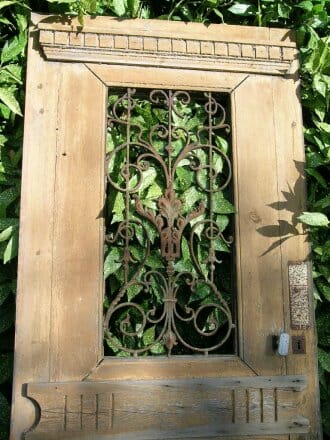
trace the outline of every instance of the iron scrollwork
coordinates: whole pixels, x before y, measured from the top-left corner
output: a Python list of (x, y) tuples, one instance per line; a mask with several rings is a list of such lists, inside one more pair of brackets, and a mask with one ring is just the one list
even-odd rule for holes
[[(147, 353), (155, 346), (163, 345), (169, 355), (178, 344), (193, 352), (208, 354), (215, 351), (228, 340), (234, 326), (231, 309), (216, 284), (215, 277), (216, 267), (220, 264), (215, 247), (216, 239), (229, 245), (233, 238), (225, 238), (215, 219), (214, 208), (215, 196), (226, 189), (231, 181), (232, 171), (231, 163), (226, 152), (214, 142), (214, 134), (220, 131), (229, 132), (230, 128), (226, 121), (225, 109), (210, 91), (199, 95), (199, 107), (204, 113), (204, 122), (194, 132), (179, 122), (184, 120), (186, 106), (193, 105), (191, 94), (186, 91), (158, 90), (144, 91), (143, 98), (162, 112), (162, 119), (150, 127), (147, 134), (139, 122), (139, 114), (136, 110), (142, 97), (135, 89), (128, 88), (112, 105), (108, 119), (110, 131), (116, 127), (123, 133), (122, 141), (107, 154), (107, 180), (111, 190), (122, 194), (124, 202), (124, 218), (112, 226), (117, 228), (106, 236), (105, 241), (110, 246), (120, 242), (121, 250), (120, 264), (123, 275), (123, 283), (111, 297), (104, 317), (104, 328), (106, 336), (117, 349), (132, 355)], [(183, 167), (194, 176), (194, 184), (204, 198), (187, 209), (177, 194), (175, 180), (178, 170)], [(162, 192), (151, 207), (146, 205), (140, 194), (145, 174), (151, 167), (156, 169)], [(158, 246), (163, 268), (151, 268), (145, 265), (152, 252), (150, 227), (156, 237), (152, 240)], [(193, 270), (180, 270), (182, 238), (185, 233)], [(134, 343), (151, 326), (157, 329), (152, 340), (139, 346)], [(132, 289), (143, 292), (144, 298), (154, 298), (143, 305), (130, 299), (128, 294)], [(143, 251), (138, 260), (131, 252), (131, 246), (138, 234), (143, 244)], [(201, 237), (208, 242), (208, 251), (205, 259), (196, 250)], [(203, 300), (194, 308), (195, 303), (188, 298), (198, 291), (206, 292)], [(187, 332), (182, 330), (185, 324), (191, 333), (195, 333), (196, 337), (186, 337)], [(133, 325), (133, 320), (138, 316), (139, 325)]]

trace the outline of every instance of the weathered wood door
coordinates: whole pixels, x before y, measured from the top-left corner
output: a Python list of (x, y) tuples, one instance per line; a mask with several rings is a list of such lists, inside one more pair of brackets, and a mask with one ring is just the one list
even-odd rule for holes
[[(86, 18), (83, 30), (73, 21), (33, 15), (28, 60), (17, 314), (16, 346), (11, 440), (105, 439), (128, 440), (239, 438), (246, 436), (255, 439), (320, 439), (314, 325), (310, 284), (309, 249), (304, 232), (295, 218), (304, 209), (303, 146), (301, 111), (298, 96), (297, 53), (293, 37), (287, 30), (135, 20), (129, 21), (109, 18)], [(225, 122), (218, 119), (219, 126), (230, 125), (232, 150), (230, 162), (236, 211), (234, 229), (235, 253), (236, 305), (231, 312), (218, 295), (222, 310), (227, 313), (230, 330), (234, 321), (236, 346), (232, 354), (210, 353), (159, 356), (108, 357), (103, 355), (103, 292), (105, 169), (105, 148), (108, 88), (124, 88), (126, 111), (134, 101), (127, 97), (134, 89), (163, 90), (169, 106), (171, 94), (184, 90), (187, 96), (203, 96), (210, 101), (204, 108), (211, 121), (206, 129), (211, 138), (204, 143), (211, 155), (218, 151), (213, 142), (212, 109), (214, 94), (226, 95), (230, 110)], [(182, 202), (175, 197), (170, 179), (159, 203), (158, 220), (135, 198), (135, 208), (140, 215), (153, 220), (162, 237), (162, 255), (168, 263), (167, 274), (173, 281), (173, 261), (180, 252), (180, 227), (206, 210), (203, 204), (184, 215), (180, 213)], [(170, 350), (179, 339), (170, 325), (162, 339)], [(279, 356), (275, 341), (283, 333), (289, 334), (290, 344), (286, 354), (285, 340)], [(186, 163), (193, 171), (208, 166), (197, 161), (197, 153), (189, 156)], [(172, 208), (172, 228), (169, 236), (162, 225), (169, 220), (169, 204)], [(124, 123), (128, 128), (127, 116), (112, 115), (112, 122)], [(176, 298), (165, 296), (169, 311), (173, 309)], [(210, 222), (210, 234), (217, 226)], [(196, 287), (193, 277), (187, 283)], [(206, 277), (207, 286), (216, 291)], [(193, 311), (187, 308), (185, 318)]]

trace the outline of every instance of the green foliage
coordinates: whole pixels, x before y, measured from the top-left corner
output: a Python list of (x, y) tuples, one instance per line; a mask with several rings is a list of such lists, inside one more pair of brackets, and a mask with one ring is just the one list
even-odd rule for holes
[(10, 412), (9, 405), (11, 390), (14, 310), (16, 287), (16, 260), (18, 244), (18, 227), (21, 155), (23, 126), (22, 111), (24, 104), (24, 94), (25, 58), (29, 9), (28, 4), (20, 1), (0, 1), (0, 21), (1, 33), (0, 42), (2, 50), (0, 64), (0, 258), (3, 264), (0, 274), (0, 415), (0, 439), (8, 440), (8, 421)]
[[(0, 255), (4, 264), (0, 276), (0, 347), (5, 357), (12, 349), (12, 330), (16, 272), (17, 234), (19, 207), (19, 193), (22, 135), (22, 110), (24, 106), (24, 88), (27, 21), (30, 9), (47, 13), (60, 13), (77, 15), (82, 25), (84, 14), (113, 15), (124, 17), (156, 18), (203, 22), (207, 24), (213, 22), (294, 28), (297, 32), (301, 64), (301, 93), (304, 117), (307, 166), (308, 200), (308, 216), (302, 214), (300, 218), (310, 230), (313, 251), (315, 286), (315, 300), (320, 352), (321, 397), (325, 432), (330, 435), (330, 388), (328, 351), (330, 344), (330, 321), (328, 317), (330, 310), (329, 284), (330, 280), (330, 247), (329, 230), (325, 216), (330, 217), (329, 183), (329, 77), (330, 73), (328, 0), (180, 0), (80, 0), (0, 0), (0, 42), (2, 50), (0, 68)], [(9, 375), (5, 372), (0, 381), (0, 439), (7, 439), (10, 394)], [(152, 202), (159, 192), (158, 187), (148, 188), (147, 198)], [(189, 183), (182, 174), (182, 184), (185, 191), (189, 189)], [(112, 260), (116, 265), (116, 255)], [(163, 347), (153, 347), (157, 351)]]
[(324, 227), (328, 226), (329, 222), (329, 221), (326, 215), (322, 213), (318, 212), (304, 212), (299, 216), (297, 217), (301, 222), (307, 225), (314, 226), (324, 226)]
[[(130, 133), (129, 138), (131, 145), (129, 156), (130, 164), (136, 164), (129, 167), (128, 186), (131, 190), (136, 189), (132, 198), (123, 192), (114, 191), (110, 183), (107, 200), (106, 233), (112, 244), (105, 246), (105, 256), (104, 274), (106, 281), (106, 310), (121, 294), (121, 303), (137, 303), (146, 314), (162, 301), (163, 294), (155, 283), (147, 296), (142, 284), (143, 277), (150, 269), (164, 273), (164, 261), (161, 257), (159, 235), (151, 222), (137, 215), (133, 200), (135, 195), (139, 197), (145, 207), (156, 216), (158, 212), (157, 201), (161, 195), (164, 196), (167, 183), (161, 170), (156, 171), (156, 161), (148, 154), (145, 167), (138, 171), (135, 167), (144, 148), (135, 149), (135, 143), (139, 140), (137, 132), (143, 141), (149, 141), (155, 151), (163, 157), (164, 167), (168, 160), (166, 148), (168, 140), (158, 134), (149, 139), (150, 133), (158, 133), (161, 127), (167, 127), (169, 116), (162, 102), (156, 103), (146, 99), (146, 93), (143, 91), (134, 95), (134, 104), (130, 112)], [(209, 212), (209, 196), (201, 188), (209, 188), (209, 170), (204, 168), (196, 172), (196, 165), (208, 163), (208, 154), (205, 149), (207, 140), (204, 127), (207, 117), (204, 106), (207, 101), (206, 97), (201, 93), (191, 96), (190, 104), (184, 103), (175, 98), (174, 105), (175, 111), (171, 111), (171, 125), (173, 129), (172, 146), (174, 151), (172, 161), (181, 153), (187, 144), (202, 143), (204, 148), (195, 149), (193, 154), (182, 159), (176, 168), (173, 186), (176, 195), (182, 203), (180, 214), (187, 215), (203, 201), (206, 212), (189, 223), (184, 230), (182, 238), (180, 258), (173, 267), (178, 272), (188, 271), (198, 277), (210, 279), (209, 249), (211, 244), (207, 232), (208, 226), (200, 220), (211, 218), (218, 221), (223, 232), (229, 224), (229, 215), (235, 212), (235, 208), (228, 199), (227, 191), (216, 190), (212, 196), (212, 213)], [(120, 346), (131, 349), (141, 349), (153, 345), (148, 352), (152, 354), (164, 354), (164, 340), (157, 342), (162, 330), (162, 324), (151, 322), (142, 328), (141, 315), (133, 306), (114, 313), (107, 338), (107, 344), (110, 350), (105, 353), (116, 356), (125, 354), (120, 351)], [(127, 137), (127, 127), (123, 121), (127, 120), (127, 106), (116, 96), (110, 96), (108, 112), (111, 122), (108, 132), (109, 177), (121, 187), (125, 187), (124, 173), (127, 157), (124, 148)], [(178, 290), (177, 297), (184, 296), (183, 305), (197, 310), (202, 304), (214, 302), (211, 291), (205, 284), (199, 283), (195, 290), (182, 284)], [(231, 254), (228, 244), (214, 232), (215, 237), (212, 241), (216, 257), (224, 269), (224, 260), (230, 265)], [(136, 222), (127, 246), (123, 235), (117, 233), (127, 215), (128, 220)], [(221, 173), (223, 179), (228, 173), (228, 167), (224, 162), (222, 155), (213, 153), (213, 166), (216, 173)], [(230, 305), (232, 301), (232, 287), (229, 282), (224, 286), (217, 274), (215, 283)], [(226, 131), (214, 128), (214, 137), (221, 151), (228, 149), (228, 140), (222, 137)], [(189, 246), (190, 235), (195, 232), (193, 245), (195, 253), (203, 263), (199, 264), (202, 273), (197, 274)], [(123, 334), (120, 320), (127, 318), (129, 312), (129, 330), (135, 332), (133, 336)], [(187, 326), (180, 332), (185, 340), (192, 339), (192, 329)], [(173, 354), (191, 354), (178, 344), (173, 350)], [(200, 326), (210, 318), (211, 312), (200, 315)], [(194, 334), (195, 345), (202, 346), (206, 341)], [(213, 125), (217, 126), (220, 115), (217, 113), (211, 117)], [(226, 101), (226, 95), (218, 94), (216, 98), (219, 102)], [(150, 246), (150, 255), (146, 258), (148, 238), (154, 246)], [(232, 348), (229, 343), (220, 353), (228, 353)], [(127, 281), (132, 281), (127, 290), (120, 291)], [(221, 316), (220, 324), (224, 326), (228, 320)], [(137, 277), (132, 283), (133, 276), (141, 269)], [(128, 265), (125, 277), (125, 261)], [(112, 107), (115, 102), (116, 112)], [(200, 139), (196, 139), (199, 132)]]

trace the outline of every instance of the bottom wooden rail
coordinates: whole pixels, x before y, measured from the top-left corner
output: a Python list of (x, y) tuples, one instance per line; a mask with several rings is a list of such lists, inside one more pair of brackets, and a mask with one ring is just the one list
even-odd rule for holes
[(39, 406), (38, 417), (34, 427), (25, 434), (26, 440), (60, 440), (68, 439), (101, 440), (109, 439), (120, 440), (149, 440), (216, 437), (221, 436), (245, 436), (276, 435), (309, 432), (309, 421), (304, 416), (304, 390), (306, 386), (305, 376), (273, 376), (268, 377), (216, 378), (171, 380), (110, 381), (102, 382), (32, 383), (27, 385), (27, 397)]

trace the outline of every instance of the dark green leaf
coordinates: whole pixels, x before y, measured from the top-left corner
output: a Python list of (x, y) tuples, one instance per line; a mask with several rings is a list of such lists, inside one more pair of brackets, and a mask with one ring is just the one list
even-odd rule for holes
[(9, 304), (5, 306), (1, 306), (0, 311), (0, 333), (2, 333), (7, 330), (13, 325), (14, 321), (14, 308), (13, 304)]
[(318, 351), (318, 356), (319, 362), (321, 366), (325, 371), (330, 372), (330, 353), (328, 353), (322, 349), (319, 348)]
[(144, 331), (142, 339), (145, 347), (153, 343), (155, 339), (155, 326), (153, 326)]
[(215, 213), (222, 214), (228, 214), (235, 213), (235, 207), (232, 205), (233, 204), (224, 198), (222, 193), (219, 192), (214, 194), (214, 202), (213, 209)]
[(327, 282), (320, 279), (321, 280), (316, 280), (316, 284), (318, 288), (323, 295), (326, 299), (326, 300), (330, 302), (330, 286)]
[(6, 440), (9, 438), (9, 434), (8, 430), (10, 414), (10, 407), (8, 402), (4, 395), (0, 392), (0, 415), (1, 413), (0, 420), (0, 439), (2, 440)]
[(321, 173), (316, 170), (317, 169), (306, 168), (306, 171), (309, 175), (314, 177), (322, 187), (326, 189), (327, 187), (327, 182), (321, 174)]
[(296, 7), (303, 9), (307, 11), (312, 11), (313, 9), (313, 5), (312, 1), (306, 0), (307, 1), (303, 1), (297, 4)]
[(319, 200), (314, 203), (314, 207), (322, 209), (324, 209), (330, 206), (330, 195), (327, 196)]
[(287, 4), (283, 2), (279, 2), (277, 6), (278, 10), (278, 13), (279, 17), (286, 18), (288, 18), (291, 10), (291, 7), (287, 5)]
[(13, 227), (17, 227), (19, 223), (19, 220), (16, 218), (0, 218), (0, 231), (1, 231), (7, 228), (12, 226)]
[(8, 353), (10, 354), (1, 354), (0, 357), (0, 384), (2, 384), (10, 380), (12, 375), (13, 363), (13, 357), (12, 353)]
[(0, 306), (1, 306), (11, 293), (12, 289), (10, 284), (8, 283), (4, 284), (1, 284), (0, 287)]

